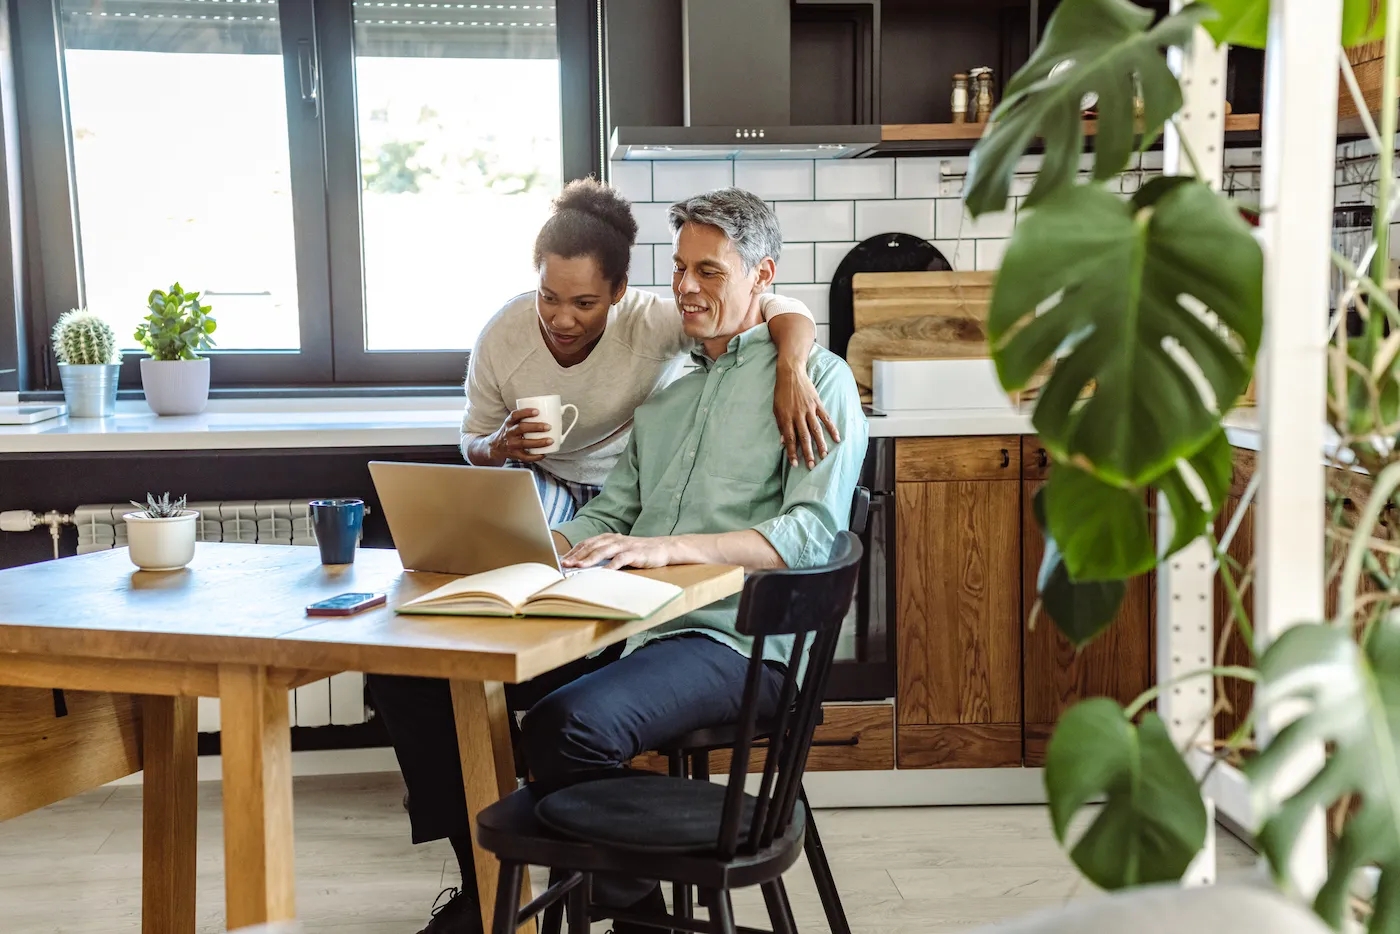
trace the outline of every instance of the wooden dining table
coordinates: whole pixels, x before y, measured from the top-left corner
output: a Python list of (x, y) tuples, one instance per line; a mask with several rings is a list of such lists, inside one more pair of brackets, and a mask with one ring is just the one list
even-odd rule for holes
[[(317, 550), (307, 547), (200, 543), (191, 566), (176, 572), (139, 572), (123, 548), (0, 571), (0, 821), (143, 770), (142, 934), (190, 934), (195, 930), (197, 698), (220, 698), (227, 929), (295, 918), (289, 689), (344, 671), (436, 677), (450, 680), (467, 806), (472, 816), (517, 786), (504, 684), (519, 683), (741, 590), (743, 573), (737, 567), (694, 565), (635, 572), (682, 586), (682, 596), (645, 620), (531, 619), (397, 615), (393, 608), (447, 582), (450, 576), (404, 570), (394, 550), (361, 549), (353, 565), (322, 566)], [(387, 606), (344, 618), (308, 617), (305, 606), (346, 591), (388, 593)], [(498, 863), (489, 852), (475, 846), (477, 886), (486, 930), (495, 898)]]

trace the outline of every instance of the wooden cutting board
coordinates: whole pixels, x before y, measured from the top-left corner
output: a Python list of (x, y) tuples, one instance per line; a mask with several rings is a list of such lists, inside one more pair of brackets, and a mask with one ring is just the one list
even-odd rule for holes
[(995, 272), (926, 272), (862, 273), (853, 276), (853, 332), (845, 355), (865, 401), (870, 401), (872, 361), (878, 359), (972, 359), (989, 357), (986, 332), (986, 321)]

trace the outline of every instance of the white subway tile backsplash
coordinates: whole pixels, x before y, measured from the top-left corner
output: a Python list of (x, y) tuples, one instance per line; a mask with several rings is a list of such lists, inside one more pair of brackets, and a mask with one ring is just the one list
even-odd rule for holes
[(716, 161), (662, 161), (653, 163), (653, 201), (675, 202), (707, 191), (733, 186), (733, 162), (726, 160)]
[(829, 283), (835, 276), (837, 269), (851, 249), (858, 245), (856, 241), (833, 243), (821, 243), (815, 245), (814, 281)]
[(629, 272), (629, 284), (635, 286), (654, 284), (656, 281), (653, 274), (653, 247), (648, 244), (640, 244), (632, 247)]
[(814, 274), (814, 243), (796, 243), (784, 242), (781, 259), (778, 263), (775, 283), (811, 283), (815, 281)]
[(1334, 204), (1344, 204), (1363, 201), (1361, 184), (1348, 184), (1348, 185), (1335, 186), (1333, 200)]
[(975, 220), (967, 215), (960, 199), (941, 199), (936, 202), (936, 233), (939, 239), (956, 239), (1005, 238), (1011, 235), (1015, 222), (1015, 214), (1010, 210), (985, 215)]
[[(857, 201), (855, 236), (859, 241), (885, 233), (904, 233), (923, 238), (931, 238), (935, 232), (935, 204), (942, 203), (929, 199), (914, 199), (899, 201)], [(961, 201), (954, 200), (955, 205)]]
[[(1163, 152), (1159, 150), (1145, 152), (1141, 154), (1141, 168), (1159, 172), (1163, 169)], [(1227, 155), (1231, 150), (1226, 150)]]
[(1134, 194), (1144, 185), (1144, 180), (1140, 172), (1127, 172), (1119, 177), (1119, 189), (1121, 193), (1128, 195)]
[(611, 161), (608, 181), (628, 199), (635, 202), (648, 202), (652, 200), (652, 163), (648, 161)]
[(1034, 186), (1037, 177), (1033, 175), (1014, 175), (1008, 189), (1009, 196), (1023, 196), (1028, 195)]
[(806, 202), (789, 202), (776, 203), (776, 211), (785, 241), (810, 241), (823, 242), (852, 240), (854, 235), (854, 204), (848, 201)]
[(766, 200), (790, 199), (795, 200), (807, 200), (813, 197), (813, 184), (814, 164), (812, 160), (756, 160), (734, 162), (734, 186), (745, 189)]
[(815, 198), (821, 200), (894, 198), (895, 193), (895, 162), (891, 159), (860, 159), (817, 162), (815, 172)]
[(669, 204), (663, 203), (633, 204), (633, 213), (639, 228), (637, 241), (643, 244), (671, 244), (672, 237), (667, 216)]
[(670, 244), (654, 246), (654, 262), (652, 280), (653, 284), (660, 286), (670, 286), (673, 280), (674, 258), (673, 260), (674, 250)]
[(915, 198), (931, 198), (939, 196), (940, 172), (941, 159), (933, 158), (900, 158), (896, 160), (896, 186), (895, 197), (900, 199)]
[(1223, 154), (1223, 164), (1226, 168), (1243, 167), (1259, 167), (1262, 163), (1262, 150), (1252, 149), (1226, 148)]
[(674, 294), (669, 286), (640, 286), (638, 291), (648, 292), (664, 299), (674, 299)]
[(816, 325), (820, 326), (829, 324), (829, 285), (823, 284), (808, 284), (804, 285), (778, 285), (775, 290), (777, 294), (792, 297), (806, 304), (813, 314)]
[(815, 329), (816, 331), (816, 341), (822, 348), (830, 348), (830, 329), (829, 325), (817, 325)]
[(951, 240), (933, 240), (932, 244), (944, 257), (951, 265), (955, 271), (970, 271), (975, 269), (975, 241), (965, 240), (960, 242)]
[(975, 241), (975, 269), (980, 271), (993, 270), (999, 269), (1009, 240), (988, 239)]

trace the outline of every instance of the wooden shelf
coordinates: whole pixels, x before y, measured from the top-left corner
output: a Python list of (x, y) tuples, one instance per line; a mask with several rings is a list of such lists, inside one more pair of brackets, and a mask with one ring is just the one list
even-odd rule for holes
[[(985, 124), (971, 123), (949, 124), (887, 124), (882, 126), (882, 142), (935, 142), (979, 139), (986, 128)], [(1233, 114), (1226, 117), (1225, 132), (1245, 132), (1258, 131), (1260, 127), (1260, 114)], [(1097, 120), (1084, 120), (1084, 131), (1089, 137), (1097, 133)]]

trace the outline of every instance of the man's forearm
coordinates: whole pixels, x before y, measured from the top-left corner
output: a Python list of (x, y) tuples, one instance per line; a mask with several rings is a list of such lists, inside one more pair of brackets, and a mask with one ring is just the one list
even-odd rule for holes
[(765, 537), (757, 531), (750, 529), (741, 531), (713, 534), (692, 534), (668, 537), (668, 564), (719, 564), (738, 565), (750, 570), (786, 568), (785, 562)]
[(502, 457), (494, 457), (491, 452), (490, 435), (467, 434), (463, 436), (462, 449), (464, 456), (469, 463), (475, 466), (482, 466), (499, 467), (504, 466), (506, 458)]

